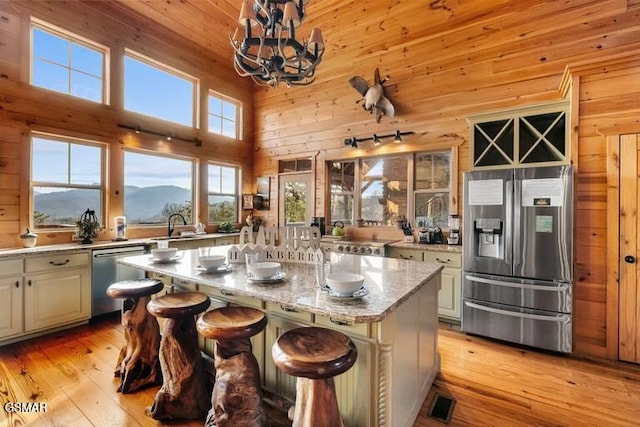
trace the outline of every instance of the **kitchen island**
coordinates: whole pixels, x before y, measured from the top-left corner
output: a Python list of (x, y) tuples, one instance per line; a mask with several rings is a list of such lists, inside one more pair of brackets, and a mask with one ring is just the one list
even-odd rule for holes
[[(269, 319), (265, 332), (252, 340), (263, 378), (264, 387), (293, 400), (295, 396), (295, 378), (279, 372), (271, 360), (271, 346), (279, 335), (290, 329), (302, 326), (321, 326), (341, 331), (349, 335), (358, 349), (358, 359), (353, 368), (335, 379), (340, 410), (346, 426), (412, 426), (439, 369), (440, 363), (437, 347), (437, 295), (440, 288), (440, 265), (407, 260), (344, 254), (330, 254), (333, 266), (364, 275), (368, 294), (361, 298), (349, 300), (332, 298), (324, 294), (317, 285), (314, 265), (283, 262), (286, 276), (282, 282), (265, 284), (252, 283), (247, 280), (244, 264), (232, 264), (228, 272), (210, 273), (199, 270), (196, 250), (179, 251), (179, 259), (172, 263), (154, 263), (149, 255), (143, 255), (121, 258), (120, 263), (145, 270), (151, 275), (164, 279), (168, 291), (197, 290), (210, 296), (213, 308), (230, 304), (253, 306), (265, 310)], [(215, 247), (212, 251), (225, 255), (229, 247)], [(202, 340), (204, 350), (211, 354), (212, 344)]]

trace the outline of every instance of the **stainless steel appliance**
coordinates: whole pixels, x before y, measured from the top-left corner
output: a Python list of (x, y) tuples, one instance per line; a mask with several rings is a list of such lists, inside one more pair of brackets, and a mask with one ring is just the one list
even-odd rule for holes
[(120, 310), (123, 301), (106, 296), (106, 290), (109, 285), (118, 281), (132, 279), (144, 278), (144, 271), (117, 263), (117, 259), (121, 257), (147, 253), (149, 252), (149, 247), (144, 245), (138, 246), (116, 247), (92, 250), (92, 317)]
[(323, 250), (339, 253), (347, 253), (383, 257), (387, 255), (387, 245), (394, 241), (390, 240), (355, 240), (329, 239), (326, 238), (321, 240), (320, 245)]
[(464, 173), (463, 299), (462, 329), (466, 332), (560, 352), (571, 352), (572, 348), (573, 198), (573, 172), (571, 166), (560, 166), (471, 172)]

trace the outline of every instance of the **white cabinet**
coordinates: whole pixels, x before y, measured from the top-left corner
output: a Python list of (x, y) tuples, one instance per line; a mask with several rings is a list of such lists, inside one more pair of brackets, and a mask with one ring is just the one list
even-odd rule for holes
[(442, 318), (452, 320), (459, 321), (461, 317), (461, 276), (462, 254), (458, 252), (431, 250), (423, 250), (411, 248), (405, 248), (391, 247), (389, 253), (391, 257), (436, 263), (444, 266), (441, 275), (441, 289), (438, 295), (438, 315)]
[(0, 339), (8, 338), (19, 335), (23, 332), (23, 276), (23, 258), (17, 258), (0, 261)]
[(424, 251), (424, 261), (437, 263), (444, 266), (441, 275), (441, 289), (438, 295), (438, 316), (460, 321), (461, 313), (461, 253), (433, 251)]
[(33, 332), (89, 319), (91, 312), (91, 276), (88, 251), (73, 253), (57, 253), (52, 255), (27, 257), (25, 260), (24, 323), (25, 332)]

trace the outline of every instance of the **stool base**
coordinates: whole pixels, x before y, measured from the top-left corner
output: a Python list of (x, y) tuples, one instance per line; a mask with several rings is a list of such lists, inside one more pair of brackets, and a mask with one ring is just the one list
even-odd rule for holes
[(121, 378), (117, 391), (126, 394), (143, 388), (162, 384), (162, 374), (158, 354), (160, 343), (160, 334), (157, 320), (148, 313), (146, 306), (151, 297), (128, 298), (124, 299), (121, 317), (121, 321), (124, 331), (124, 341), (119, 354), (114, 375)]
[(314, 427), (318, 426), (331, 427), (344, 427), (340, 416), (333, 377), (318, 379), (311, 379), (302, 377), (298, 377), (296, 383), (296, 399), (293, 418), (293, 427)]
[(198, 336), (193, 315), (189, 315), (176, 318), (165, 318), (163, 328), (159, 354), (163, 377), (163, 385), (157, 393), (153, 404), (148, 410), (148, 414), (153, 418), (158, 420), (175, 419), (204, 419), (210, 407), (209, 397), (206, 387), (206, 379), (203, 361), (198, 344)]
[(249, 338), (244, 339), (224, 340), (216, 340), (215, 357), (216, 379), (211, 397), (212, 405), (205, 423), (205, 427), (222, 427), (226, 426), (257, 427), (265, 425), (266, 416), (261, 403), (262, 396), (260, 376), (258, 363), (252, 352), (252, 346)]

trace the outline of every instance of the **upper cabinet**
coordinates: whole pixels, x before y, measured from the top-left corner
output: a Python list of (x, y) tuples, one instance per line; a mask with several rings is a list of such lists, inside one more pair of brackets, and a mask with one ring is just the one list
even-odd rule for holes
[(558, 102), (519, 109), (481, 114), (468, 117), (471, 131), (472, 149), (472, 162), (471, 169), (479, 169), (505, 167), (520, 167), (553, 165), (569, 163), (569, 134), (568, 123), (569, 105), (567, 101)]

